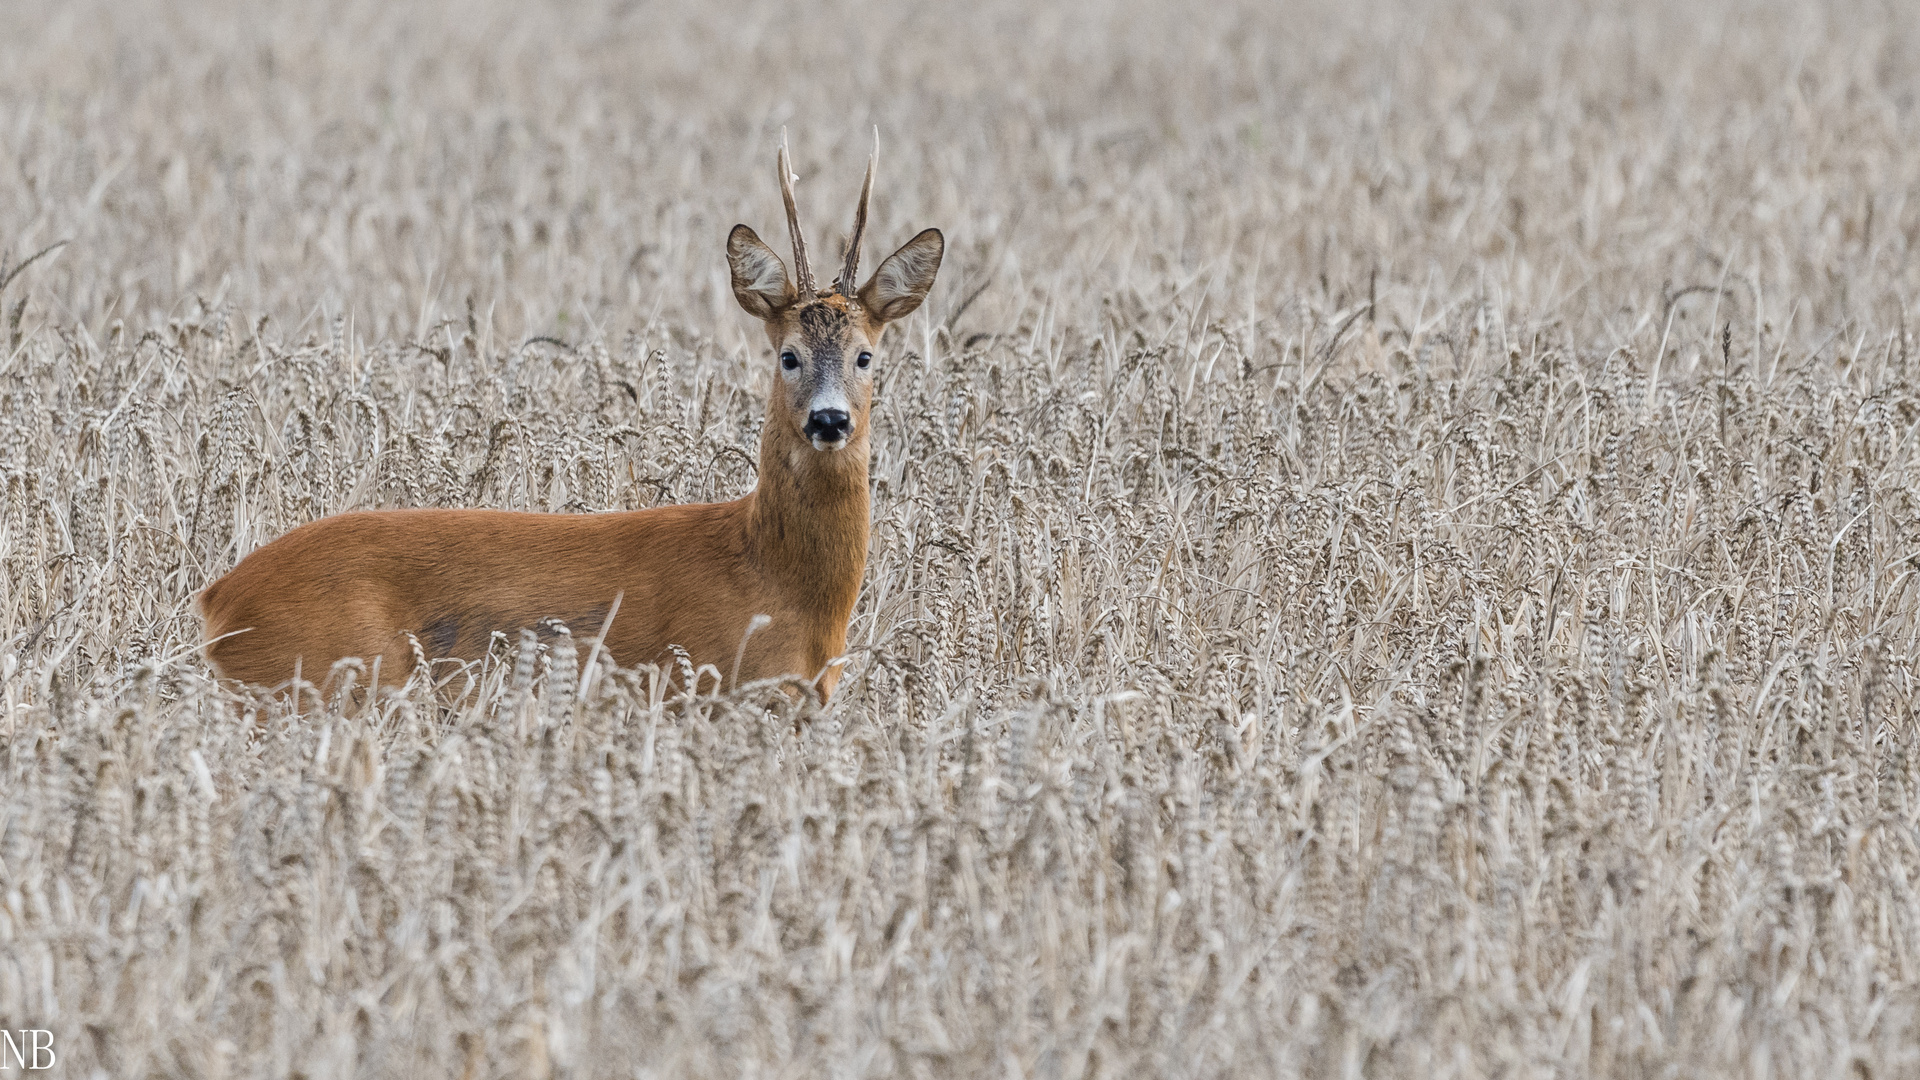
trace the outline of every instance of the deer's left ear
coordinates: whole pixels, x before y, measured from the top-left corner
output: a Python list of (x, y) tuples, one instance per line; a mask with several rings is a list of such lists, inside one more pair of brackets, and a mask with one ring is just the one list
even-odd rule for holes
[(871, 317), (883, 323), (890, 323), (910, 314), (920, 306), (932, 286), (944, 253), (944, 238), (939, 229), (929, 229), (920, 233), (883, 261), (858, 292), (859, 303)]

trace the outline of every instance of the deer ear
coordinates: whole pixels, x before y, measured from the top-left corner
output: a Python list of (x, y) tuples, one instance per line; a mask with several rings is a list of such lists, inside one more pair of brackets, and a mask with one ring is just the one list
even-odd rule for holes
[(733, 292), (742, 308), (759, 319), (769, 320), (793, 301), (796, 290), (781, 260), (748, 226), (739, 223), (730, 233), (727, 244), (727, 256), (730, 267)]
[(944, 253), (944, 237), (938, 229), (928, 229), (917, 235), (880, 264), (870, 279), (859, 289), (858, 298), (861, 305), (870, 316), (883, 323), (893, 322), (910, 314), (919, 307), (932, 286)]

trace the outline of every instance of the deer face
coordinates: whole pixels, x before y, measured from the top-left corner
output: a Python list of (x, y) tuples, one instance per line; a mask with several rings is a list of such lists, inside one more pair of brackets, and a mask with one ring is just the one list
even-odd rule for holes
[(777, 358), (773, 412), (819, 452), (835, 452), (854, 444), (864, 445), (871, 400), (873, 358), (886, 324), (911, 314), (922, 302), (933, 284), (944, 250), (944, 238), (937, 228), (923, 231), (886, 259), (863, 286), (853, 289), (874, 170), (870, 163), (842, 273), (830, 291), (815, 289), (795, 209), (784, 146), (780, 158), (781, 179), (795, 250), (795, 273), (791, 278), (779, 257), (746, 224), (736, 225), (726, 243), (733, 290), (742, 308), (762, 321)]
[(805, 305), (797, 305), (786, 318), (767, 323), (778, 358), (776, 392), (786, 405), (785, 412), (817, 451), (837, 451), (857, 437), (864, 439), (871, 400), (871, 362), (880, 334), (859, 306), (836, 294)]

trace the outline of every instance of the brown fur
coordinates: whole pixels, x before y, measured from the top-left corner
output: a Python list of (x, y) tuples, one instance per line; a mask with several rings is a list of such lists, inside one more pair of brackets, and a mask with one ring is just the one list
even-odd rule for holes
[[(918, 305), (938, 268), (941, 240), (929, 229), (885, 262), (854, 299), (834, 294), (800, 299), (786, 282), (768, 284), (763, 263), (744, 267), (735, 254), (760, 242), (742, 225), (729, 241), (737, 294), (758, 279), (764, 293), (741, 296), (742, 306), (763, 318), (776, 354), (789, 347), (806, 351), (808, 363), (790, 376), (778, 368), (761, 444), (758, 486), (743, 500), (594, 515), (564, 515), (478, 510), (407, 510), (345, 513), (298, 527), (254, 552), (199, 595), (211, 661), (225, 678), (263, 685), (283, 685), (297, 673), (319, 683), (341, 657), (378, 661), (381, 685), (398, 685), (415, 668), (414, 639), (429, 656), (472, 660), (484, 655), (494, 631), (514, 635), (558, 618), (577, 634), (594, 634), (619, 600), (604, 648), (621, 665), (669, 662), (675, 644), (731, 681), (737, 656), (739, 681), (796, 675), (831, 695), (864, 570), (869, 534), (870, 375), (854, 365), (859, 351), (876, 349), (885, 326), (872, 310), (899, 317)], [(803, 432), (809, 386), (821, 378), (841, 379), (854, 420), (853, 435), (837, 450), (817, 450)], [(905, 290), (882, 282), (903, 254), (915, 274)], [(747, 636), (754, 615), (769, 616), (766, 626)]]

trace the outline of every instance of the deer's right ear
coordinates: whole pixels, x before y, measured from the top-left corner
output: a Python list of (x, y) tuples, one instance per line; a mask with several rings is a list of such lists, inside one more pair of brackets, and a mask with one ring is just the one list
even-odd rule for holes
[(747, 225), (739, 224), (734, 227), (728, 238), (727, 251), (734, 294), (741, 307), (756, 318), (766, 321), (793, 302), (796, 290), (781, 260)]

